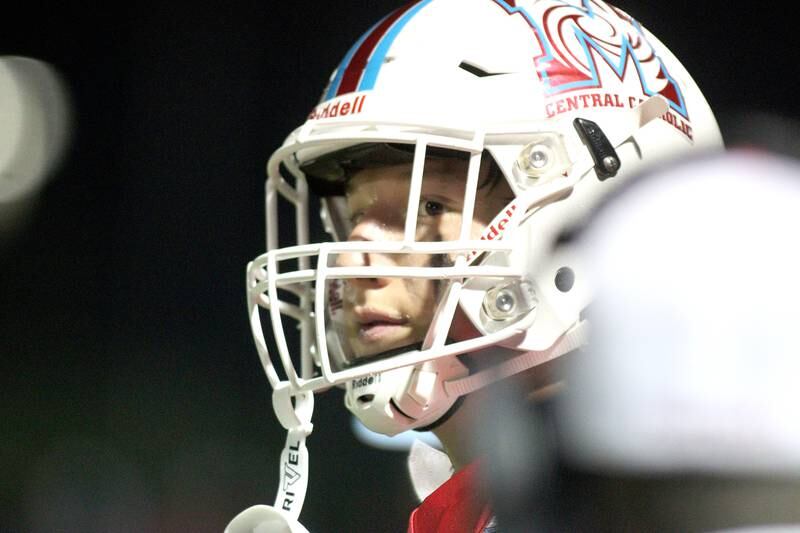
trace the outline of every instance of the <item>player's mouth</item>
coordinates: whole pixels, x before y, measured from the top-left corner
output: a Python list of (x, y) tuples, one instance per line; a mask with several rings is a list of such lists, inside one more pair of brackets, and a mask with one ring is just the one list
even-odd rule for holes
[(358, 335), (361, 340), (367, 342), (373, 342), (389, 338), (403, 331), (408, 323), (408, 318), (402, 316), (396, 313), (387, 312), (371, 309), (360, 309), (356, 308), (355, 313), (356, 319), (358, 323)]

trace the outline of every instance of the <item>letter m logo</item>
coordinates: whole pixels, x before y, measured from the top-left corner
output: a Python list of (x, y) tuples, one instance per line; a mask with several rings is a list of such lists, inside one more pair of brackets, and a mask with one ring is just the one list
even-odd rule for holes
[[(535, 68), (548, 96), (584, 89), (604, 88), (611, 91), (624, 84), (637, 82), (643, 96), (661, 95), (667, 99), (671, 108), (688, 119), (684, 97), (678, 83), (672, 78), (662, 60), (651, 46), (643, 29), (638, 22), (623, 12), (597, 0), (552, 0), (545, 2), (540, 22), (513, 1), (492, 0), (510, 15), (520, 16), (531, 29), (536, 39), (540, 53), (534, 57)], [(615, 92), (629, 93), (618, 88)]]

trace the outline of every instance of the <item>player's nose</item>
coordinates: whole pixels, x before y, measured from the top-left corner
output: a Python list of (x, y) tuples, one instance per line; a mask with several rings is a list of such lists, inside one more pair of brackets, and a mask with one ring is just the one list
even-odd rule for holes
[[(399, 240), (402, 234), (377, 216), (363, 217), (353, 228), (348, 238), (348, 242), (374, 242)], [(346, 252), (337, 255), (335, 265), (342, 267), (365, 267), (388, 266), (392, 264), (391, 254), (383, 252)], [(390, 278), (366, 277), (348, 278), (346, 281), (348, 285), (361, 288), (380, 288), (390, 283)]]

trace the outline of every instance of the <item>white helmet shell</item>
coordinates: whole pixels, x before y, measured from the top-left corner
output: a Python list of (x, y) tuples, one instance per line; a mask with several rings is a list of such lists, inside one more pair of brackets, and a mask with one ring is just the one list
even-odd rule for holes
[[(575, 346), (576, 340), (564, 338), (577, 327), (589, 297), (580, 270), (567, 262), (550, 269), (548, 242), (566, 225), (580, 219), (598, 200), (647, 166), (689, 153), (722, 147), (721, 136), (713, 114), (697, 85), (671, 52), (628, 14), (602, 1), (419, 0), (401, 7), (376, 24), (356, 42), (332, 75), (321, 101), (269, 160), (267, 188), (267, 252), (248, 264), (248, 306), (256, 345), (272, 387), (288, 387), (295, 395), (344, 385), (347, 405), (369, 428), (388, 434), (429, 425), (445, 414), (457, 397), (491, 381), (470, 375), (457, 356), (495, 347), (517, 355), (492, 380), (525, 370)], [(436, 243), (417, 241), (411, 231), (400, 241), (348, 241), (340, 199), (322, 192), (323, 222), (335, 241), (312, 244), (307, 212), (317, 187), (304, 170), (322, 157), (368, 143), (407, 144), (414, 160), (406, 220), (415, 219), (426, 154), (441, 148), (461, 152), (469, 159), (463, 217), (468, 225), (478, 196), (477, 178), (482, 158), (492, 158), (515, 197), (476, 238), (463, 231), (460, 240)], [(334, 334), (343, 280), (360, 276), (365, 278), (410, 276), (442, 280), (447, 284), (425, 339), (414, 348), (354, 364), (347, 360), (346, 348)], [(446, 270), (331, 266), (331, 258), (343, 253), (450, 254), (456, 258)], [(456, 313), (466, 315), (479, 336), (455, 343), (447, 336)], [(270, 352), (270, 331), (278, 351)]]

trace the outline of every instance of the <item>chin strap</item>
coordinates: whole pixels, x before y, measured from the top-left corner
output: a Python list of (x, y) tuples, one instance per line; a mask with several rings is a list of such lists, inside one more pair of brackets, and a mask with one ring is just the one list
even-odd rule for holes
[(587, 321), (580, 321), (564, 334), (548, 350), (524, 352), (507, 360), (500, 364), (465, 377), (445, 382), (444, 386), (447, 393), (459, 397), (466, 395), (495, 382), (525, 371), (529, 369), (584, 346), (587, 341)]
[(299, 517), (307, 490), (308, 482), (308, 452), (305, 441), (308, 433), (298, 430), (289, 430), (284, 448), (281, 454), (279, 486), (274, 506), (290, 514), (295, 518)]
[(307, 491), (309, 469), (308, 464), (309, 456), (306, 444), (306, 439), (313, 429), (311, 418), (313, 411), (313, 394), (309, 392), (291, 397), (288, 386), (276, 388), (273, 392), (273, 407), (278, 419), (287, 430), (287, 438), (281, 455), (280, 464), (279, 485), (274, 506), (256, 505), (244, 510), (231, 521), (225, 529), (225, 533), (308, 533), (298, 520)]

